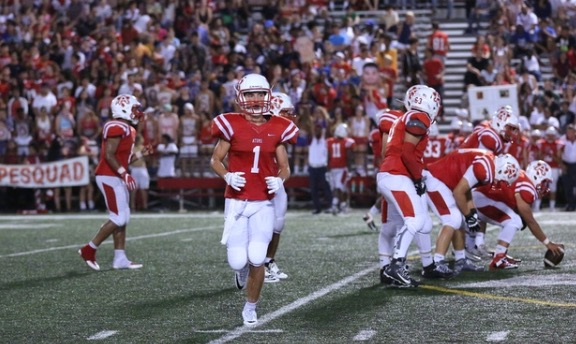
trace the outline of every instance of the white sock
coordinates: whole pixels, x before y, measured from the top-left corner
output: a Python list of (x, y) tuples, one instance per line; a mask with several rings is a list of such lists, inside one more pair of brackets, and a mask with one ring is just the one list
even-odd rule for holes
[(387, 255), (379, 255), (379, 258), (380, 268), (384, 268), (385, 266), (389, 265), (391, 261), (391, 257)]
[(247, 310), (256, 310), (257, 302), (253, 303), (247, 301), (244, 306), (244, 310), (246, 311)]
[(96, 246), (91, 240), (88, 244), (91, 248), (96, 249), (99, 247), (97, 246)]
[(445, 256), (441, 254), (437, 253), (435, 253), (433, 258), (434, 262), (436, 262), (437, 263), (445, 260)]
[(455, 261), (456, 260), (465, 259), (465, 251), (463, 250), (454, 250)]
[(90, 200), (89, 199), (88, 204), (89, 209), (93, 209), (95, 208), (95, 204), (94, 201)]
[(86, 203), (84, 202), (80, 202), (80, 203), (79, 205), (81, 210), (86, 210)]
[(555, 208), (556, 201), (554, 200), (550, 200), (550, 208), (553, 209)]
[(465, 246), (467, 250), (471, 250), (474, 249), (475, 243), (475, 234), (474, 236), (470, 235), (472, 234), (466, 233), (465, 242)]
[(127, 260), (126, 253), (125, 255), (125, 250), (121, 250), (115, 249), (114, 252), (114, 261)]
[(337, 207), (338, 205), (338, 204), (339, 201), (337, 197), (333, 197), (332, 201), (332, 205), (333, 207)]
[(265, 264), (271, 263), (269, 262), (274, 258), (266, 257), (265, 260)]
[(422, 264), (423, 266), (427, 266), (433, 263), (432, 253), (431, 240), (430, 234), (417, 233), (414, 238), (416, 243), (418, 247), (421, 258)]
[(406, 258), (409, 247), (413, 240), (415, 235), (405, 228), (402, 228), (396, 236), (397, 240), (396, 241), (395, 250), (393, 258), (395, 259)]
[(497, 256), (495, 255), (506, 253), (507, 249), (507, 248), (499, 244), (495, 246), (494, 256)]

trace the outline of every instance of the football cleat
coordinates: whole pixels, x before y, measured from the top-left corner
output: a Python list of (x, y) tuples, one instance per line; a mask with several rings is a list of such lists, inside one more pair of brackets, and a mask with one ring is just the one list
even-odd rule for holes
[(471, 261), (469, 259), (463, 258), (462, 259), (456, 260), (454, 264), (454, 272), (456, 275), (463, 271), (473, 271), (478, 272), (483, 271), (485, 270), (483, 266), (476, 265)]
[(417, 287), (420, 283), (409, 276), (408, 271), (405, 265), (403, 260), (393, 260), (393, 262), (384, 270), (383, 274), (387, 277), (398, 283), (400, 287)]
[(474, 253), (475, 249), (471, 250), (466, 249), (465, 252), (465, 257), (471, 261), (474, 262), (479, 262), (483, 259), (482, 258)]
[(243, 310), (242, 312), (243, 322), (245, 326), (255, 326), (257, 323), (257, 314), (255, 310)]
[(454, 271), (448, 267), (448, 265), (445, 261), (441, 261), (437, 263), (434, 262), (423, 268), (422, 273), (422, 277), (430, 279), (446, 279), (450, 278), (454, 276)]
[(382, 268), (381, 268), (379, 273), (380, 279), (380, 283), (384, 285), (399, 286), (399, 283), (398, 283), (384, 274), (384, 270), (388, 268), (390, 266), (388, 265), (387, 265)]
[(248, 264), (240, 270), (239, 271), (235, 271), (235, 284), (237, 288), (237, 289), (241, 290), (245, 288), (246, 283), (249, 273), (249, 266)]
[(139, 264), (126, 260), (124, 261), (118, 262), (114, 262), (113, 265), (113, 269), (139, 269), (143, 267), (143, 264)]
[(496, 255), (495, 256), (490, 263), (489, 267), (491, 270), (502, 269), (513, 269), (518, 268), (518, 264), (513, 262), (512, 262), (507, 258), (506, 253), (501, 253)]
[(280, 281), (280, 279), (270, 273), (269, 269), (267, 267), (265, 268), (264, 283), (276, 283)]
[(96, 249), (93, 248), (88, 245), (83, 246), (78, 252), (79, 254), (88, 266), (89, 267), (94, 270), (98, 271), (101, 269), (96, 261)]
[(378, 229), (371, 214), (369, 212), (364, 215), (363, 220), (371, 231), (378, 231)]
[(270, 262), (265, 264), (266, 268), (266, 269), (270, 274), (279, 279), (284, 279), (289, 278), (287, 274), (280, 270), (277, 264), (273, 258)]
[(472, 251), (473, 254), (482, 258), (492, 258), (493, 254), (492, 252), (491, 252), (487, 249), (485, 244), (480, 244), (482, 245), (477, 246), (476, 245)]

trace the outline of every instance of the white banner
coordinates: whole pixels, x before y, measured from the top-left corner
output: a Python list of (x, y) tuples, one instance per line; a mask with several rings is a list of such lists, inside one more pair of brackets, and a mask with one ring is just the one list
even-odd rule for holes
[(500, 85), (498, 86), (494, 86), (472, 87), (468, 88), (468, 92), (470, 108), (470, 114), (471, 120), (478, 120), (491, 119), (495, 111), (502, 106), (508, 105), (512, 107), (514, 114), (520, 115), (519, 110), (517, 91), (517, 85)]
[(21, 165), (6, 165), (0, 164), (0, 186), (7, 186), (23, 188), (47, 188), (73, 186), (81, 186), (89, 184), (89, 174), (88, 157), (83, 156), (75, 158), (53, 162), (37, 164)]

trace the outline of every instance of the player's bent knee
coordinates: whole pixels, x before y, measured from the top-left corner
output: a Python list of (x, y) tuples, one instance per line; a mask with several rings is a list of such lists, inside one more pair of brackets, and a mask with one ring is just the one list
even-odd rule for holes
[(228, 248), (227, 253), (229, 266), (234, 270), (239, 270), (245, 267), (248, 262), (248, 257), (246, 253), (246, 249), (238, 247), (239, 248)]
[(415, 234), (421, 231), (425, 224), (427, 215), (415, 215), (417, 216), (406, 218), (405, 221), (405, 226), (408, 231), (413, 234)]
[(460, 213), (458, 212), (452, 212), (451, 214), (442, 216), (441, 221), (443, 226), (448, 226), (457, 229), (461, 228), (462, 224), (462, 217)]
[(258, 242), (251, 242), (248, 246), (248, 260), (250, 264), (256, 267), (260, 266), (264, 264), (268, 247), (268, 243)]

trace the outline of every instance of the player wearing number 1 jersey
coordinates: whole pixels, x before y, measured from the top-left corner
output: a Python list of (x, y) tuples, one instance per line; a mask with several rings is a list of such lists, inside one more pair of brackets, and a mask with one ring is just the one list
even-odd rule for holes
[(143, 264), (136, 264), (127, 259), (125, 252), (126, 228), (130, 218), (129, 198), (129, 190), (136, 190), (136, 182), (128, 172), (128, 164), (150, 153), (149, 148), (143, 153), (132, 154), (136, 131), (130, 124), (136, 124), (144, 117), (137, 99), (131, 95), (120, 95), (112, 100), (111, 105), (112, 119), (105, 124), (102, 133), (102, 140), (101, 157), (95, 172), (96, 176), (96, 182), (104, 197), (109, 214), (109, 220), (103, 224), (92, 240), (78, 251), (80, 255), (89, 267), (95, 270), (101, 270), (96, 260), (96, 250), (101, 243), (111, 235), (113, 235), (114, 247), (113, 269), (136, 269), (141, 268)]
[[(212, 134), (219, 139), (212, 156), (211, 168), (228, 183), (225, 192), (225, 222), (221, 243), (227, 245), (227, 256), (230, 267), (236, 271), (235, 277), (236, 285), (240, 290), (246, 288), (246, 301), (242, 314), (245, 326), (253, 326), (257, 324), (256, 307), (264, 281), (265, 269), (264, 265), (268, 246), (272, 238), (275, 219), (274, 207), (271, 201), (275, 193), (283, 187), (283, 183), (290, 175), (288, 157), (284, 143), (290, 142), (298, 133), (298, 128), (290, 121), (279, 116), (263, 116), (270, 111), (271, 94), (269, 82), (262, 76), (257, 74), (248, 74), (240, 80), (236, 88), (237, 92), (236, 101), (243, 113), (228, 113), (217, 116), (212, 122)], [(227, 156), (228, 162), (223, 163)]]

